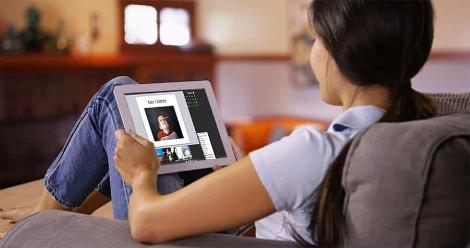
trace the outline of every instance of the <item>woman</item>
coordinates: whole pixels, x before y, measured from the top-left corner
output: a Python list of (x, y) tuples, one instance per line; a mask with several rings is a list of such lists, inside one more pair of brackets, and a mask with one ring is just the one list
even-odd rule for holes
[[(344, 235), (342, 208), (344, 195), (340, 184), (342, 169), (350, 141), (356, 133), (377, 122), (399, 122), (432, 117), (435, 113), (434, 103), (411, 88), (411, 81), (427, 60), (433, 40), (433, 12), (430, 0), (415, 1), (343, 0), (315, 0), (309, 8), (309, 18), (317, 36), (311, 51), (311, 66), (319, 82), (322, 100), (330, 104), (343, 106), (344, 112), (336, 118), (325, 133), (310, 127), (299, 128), (288, 137), (254, 152), (235, 163), (198, 180), (190, 185), (173, 193), (161, 195), (176, 188), (164, 189), (176, 176), (155, 176), (159, 166), (152, 143), (134, 134), (128, 134), (123, 130), (111, 91), (112, 85), (131, 82), (126, 78), (119, 78), (109, 83), (94, 97), (82, 116), (65, 147), (46, 175), (46, 191), (35, 211), (53, 208), (75, 207), (82, 204), (84, 197), (97, 186), (99, 192), (104, 192), (106, 182), (110, 182), (115, 217), (123, 219), (128, 215), (132, 236), (137, 240), (147, 242), (162, 242), (191, 235), (227, 229), (256, 221), (257, 236), (262, 238), (296, 240), (310, 244), (329, 245), (340, 245)], [(101, 180), (109, 169), (110, 180)], [(126, 190), (123, 181), (132, 188), (132, 194)], [(286, 149), (294, 155), (287, 157), (283, 156)], [(96, 199), (96, 191), (87, 199)], [(83, 160), (83, 153), (90, 156)]]

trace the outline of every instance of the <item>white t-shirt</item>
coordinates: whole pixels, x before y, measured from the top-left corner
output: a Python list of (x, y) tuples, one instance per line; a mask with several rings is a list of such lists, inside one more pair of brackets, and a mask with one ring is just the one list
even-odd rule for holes
[(262, 183), (269, 194), (275, 206), (277, 212), (256, 222), (256, 238), (279, 240), (293, 240), (292, 229), (307, 241), (312, 242), (308, 229), (312, 207), (317, 200), (319, 187), (330, 165), (345, 145), (357, 132), (366, 128), (379, 120), (386, 110), (370, 105), (368, 106), (359, 106), (350, 108), (335, 119), (326, 132), (321, 132), (311, 126), (303, 126), (296, 129), (291, 135), (260, 149), (250, 153), (250, 157), (257, 173)]

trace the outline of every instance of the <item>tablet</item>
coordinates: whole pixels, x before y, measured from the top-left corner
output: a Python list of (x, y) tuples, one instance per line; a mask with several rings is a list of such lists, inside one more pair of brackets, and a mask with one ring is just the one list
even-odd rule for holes
[(114, 93), (122, 120), (126, 131), (135, 133), (149, 140), (153, 143), (161, 165), (158, 174), (162, 174), (208, 168), (218, 165), (228, 165), (236, 160), (223, 122), (220, 115), (210, 81), (190, 81), (184, 82), (120, 85), (114, 87)]

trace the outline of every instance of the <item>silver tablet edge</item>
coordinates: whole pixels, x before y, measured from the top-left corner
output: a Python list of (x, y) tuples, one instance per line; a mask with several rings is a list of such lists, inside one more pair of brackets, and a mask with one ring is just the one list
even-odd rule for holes
[[(218, 158), (211, 160), (201, 160), (184, 163), (177, 163), (169, 165), (164, 165), (160, 167), (158, 174), (166, 174), (176, 172), (200, 169), (211, 168), (216, 165), (228, 165), (236, 161), (235, 156), (230, 143), (225, 125), (221, 117), (213, 90), (209, 81), (206, 80), (202, 81), (188, 81), (163, 83), (143, 84), (134, 84), (116, 85), (113, 90), (118, 107), (126, 132), (135, 132), (135, 128), (129, 110), (125, 97), (125, 94), (130, 93), (140, 93), (166, 91), (175, 91), (197, 89), (204, 89), (207, 97), (226, 153), (226, 157), (222, 158)], [(189, 163), (191, 165), (191, 169), (187, 168)]]

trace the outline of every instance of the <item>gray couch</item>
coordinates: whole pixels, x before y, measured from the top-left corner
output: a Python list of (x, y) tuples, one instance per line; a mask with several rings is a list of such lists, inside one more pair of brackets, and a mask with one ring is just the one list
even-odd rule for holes
[[(395, 124), (383, 123), (377, 124), (355, 137), (347, 159), (343, 174), (343, 186), (346, 192), (345, 213), (347, 232), (346, 246), (354, 247), (464, 247), (470, 243), (470, 94), (450, 95), (432, 95), (438, 102), (442, 116), (426, 120)], [(17, 224), (5, 237), (0, 247), (144, 247), (131, 239), (127, 222), (57, 211), (50, 211), (31, 216)], [(157, 247), (199, 247), (203, 246), (216, 247), (283, 247), (296, 246), (292, 243), (272, 241), (215, 234), (207, 234), (161, 245)]]

